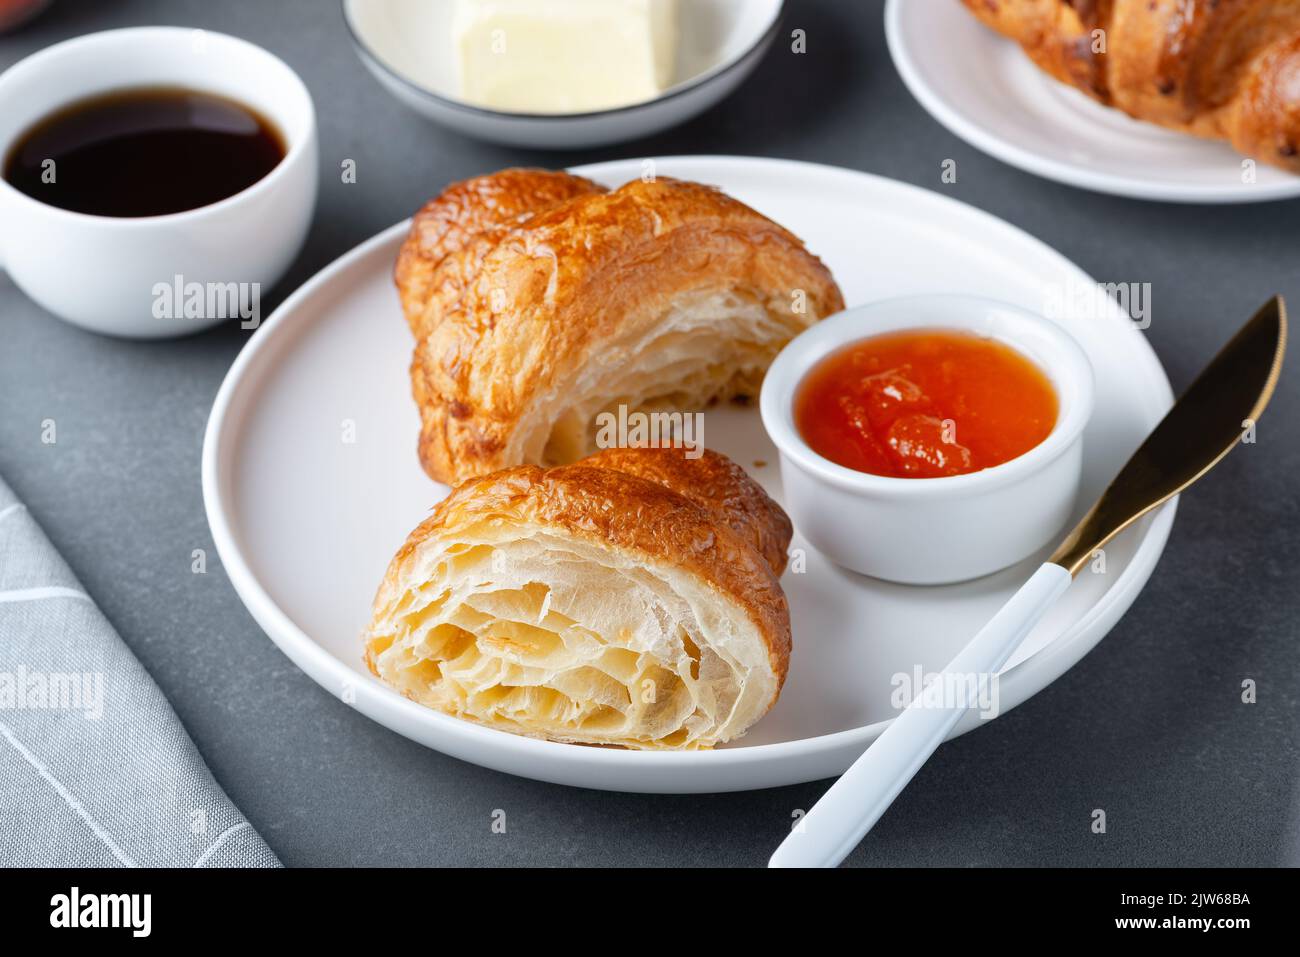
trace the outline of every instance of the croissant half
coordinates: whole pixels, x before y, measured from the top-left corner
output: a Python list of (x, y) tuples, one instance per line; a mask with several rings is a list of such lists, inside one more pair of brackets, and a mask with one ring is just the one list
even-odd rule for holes
[(378, 677), (417, 702), (458, 717), (519, 734), (559, 741), (643, 749), (706, 748), (739, 736), (772, 706), (784, 680), (791, 648), (787, 602), (778, 582), (792, 530), (785, 513), (738, 466), (715, 452), (692, 460), (679, 449), (613, 449), (573, 465), (548, 468), (521, 465), (468, 481), (455, 489), (411, 535), (393, 560), (375, 599), (372, 622), (365, 637), (366, 661)]
[(1300, 173), (1300, 0), (962, 0), (982, 22), (1021, 44), (1035, 64), (1053, 77), (1139, 119), (1204, 137), (1228, 140), (1243, 155)]
[(594, 451), (598, 416), (606, 410), (697, 410), (717, 400), (756, 395), (764, 372), (781, 347), (810, 324), (844, 307), (840, 292), (827, 270), (790, 232), (712, 187), (663, 178), (631, 182), (614, 191), (563, 172), (507, 170), (452, 186), (418, 213), (397, 263), (396, 278), (406, 317), (417, 340), (411, 371), (413, 393), (421, 414), (420, 459), (431, 477), (451, 484), (507, 466), (568, 464)]

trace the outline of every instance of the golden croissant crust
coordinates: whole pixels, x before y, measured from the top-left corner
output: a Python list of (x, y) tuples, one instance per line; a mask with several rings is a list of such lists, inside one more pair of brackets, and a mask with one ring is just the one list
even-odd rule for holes
[(452, 186), (418, 213), (397, 261), (396, 279), (405, 313), (417, 341), (411, 368), (413, 394), (421, 414), (420, 459), (431, 477), (451, 484), (513, 464), (562, 465), (595, 451), (596, 419), (603, 410), (696, 410), (718, 400), (755, 395), (768, 364), (789, 339), (817, 320), (844, 307), (840, 292), (826, 268), (790, 232), (712, 187), (667, 179), (630, 182), (614, 192), (564, 172), (506, 170)]
[(1243, 155), (1300, 173), (1300, 0), (962, 0), (983, 23), (1020, 43), (1035, 64), (1053, 77), (1139, 119), (1208, 138), (1228, 140)]
[(393, 560), (376, 597), (365, 644), (365, 657), (373, 673), (415, 701), (452, 715), (503, 730), (557, 741), (648, 749), (709, 747), (739, 736), (772, 706), (785, 679), (790, 651), (789, 610), (778, 580), (792, 532), (786, 514), (738, 466), (713, 451), (691, 460), (681, 449), (628, 449), (561, 467), (516, 466), (468, 481), (456, 488), (410, 536)]

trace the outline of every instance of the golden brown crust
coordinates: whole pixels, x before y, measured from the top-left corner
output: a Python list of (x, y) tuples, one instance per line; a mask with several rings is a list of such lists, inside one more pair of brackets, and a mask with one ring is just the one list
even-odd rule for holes
[(405, 315), (417, 339), (422, 338), (430, 324), (458, 300), (481, 255), (494, 244), (493, 236), (502, 229), (521, 224), (532, 214), (579, 195), (604, 191), (604, 187), (566, 172), (527, 168), (512, 168), (454, 183), (414, 214), (408, 235), (399, 253), (394, 273)]
[(1292, 0), (1017, 0), (962, 0), (982, 22), (1020, 43), (1035, 64), (1053, 77), (1139, 119), (1208, 138), (1227, 139), (1243, 155), (1300, 173), (1300, 2)]
[[(652, 328), (688, 297), (716, 288), (760, 305), (785, 331), (781, 340), (765, 343), (773, 353), (800, 329), (844, 306), (840, 292), (826, 268), (788, 231), (712, 187), (663, 179), (632, 182), (610, 193), (563, 173), (539, 187), (536, 171), (508, 171), (455, 187), (425, 208), (400, 257), (397, 273), (405, 308), (418, 340), (412, 364), (412, 388), (422, 419), (419, 455), (428, 474), (449, 484), (524, 461), (543, 462), (537, 450), (523, 450), (525, 431), (544, 427), (562, 392), (583, 372), (615, 356), (607, 348)], [(756, 387), (752, 371), (708, 397), (721, 398)], [(540, 192), (549, 196), (568, 191), (571, 198), (519, 214)], [(484, 193), (497, 198), (485, 226), (474, 207)]]
[(1300, 173), (1300, 30), (1291, 39), (1271, 45), (1242, 82), (1236, 108), (1226, 115), (1225, 124), (1230, 141), (1242, 152)]
[(787, 514), (738, 464), (722, 454), (706, 449), (696, 458), (677, 448), (611, 448), (582, 460), (582, 465), (611, 469), (657, 482), (715, 513), (762, 555), (778, 577), (784, 570), (793, 529)]
[[(717, 453), (692, 461), (675, 449), (628, 449), (559, 467), (516, 466), (466, 481), (454, 489), (408, 537), (392, 561), (374, 602), (376, 615), (394, 604), (408, 569), (422, 543), (435, 536), (454, 539), (465, 530), (484, 522), (546, 528), (611, 549), (641, 554), (646, 562), (676, 568), (709, 582), (750, 618), (764, 639), (778, 691), (788, 671), (791, 637), (788, 605), (774, 566), (753, 544), (756, 539), (778, 554), (782, 566), (790, 537), (788, 517), (739, 467)], [(365, 656), (371, 670), (378, 675), (370, 648)], [(693, 488), (694, 478), (702, 476), (707, 484)]]

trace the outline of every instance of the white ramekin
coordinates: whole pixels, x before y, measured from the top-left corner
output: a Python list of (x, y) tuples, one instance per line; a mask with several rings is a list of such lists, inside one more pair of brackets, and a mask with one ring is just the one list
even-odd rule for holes
[[(766, 373), (760, 404), (763, 423), (779, 452), (785, 505), (802, 536), (837, 564), (872, 577), (908, 584), (952, 583), (986, 575), (1022, 560), (1052, 540), (1062, 529), (1074, 506), (1082, 471), (1082, 434), (1093, 407), (1093, 372), (1086, 356), (1074, 339), (1052, 321), (1011, 304), (965, 295), (926, 295), (888, 300), (853, 308), (821, 321), (790, 342)], [(851, 343), (888, 332), (919, 328), (965, 330), (1003, 342), (1034, 361), (1050, 378), (1059, 399), (1058, 420), (1045, 440), (1019, 457), (980, 471), (951, 477), (912, 479), (867, 474), (836, 464), (813, 451), (794, 426), (795, 392), (813, 366), (830, 354)]]
[[(295, 72), (275, 55), (246, 41), (219, 33), (175, 27), (138, 27), (94, 33), (58, 43), (29, 56), (0, 74), (0, 153), (6, 154), (25, 130), (49, 114), (83, 98), (131, 87), (181, 86), (226, 96), (255, 108), (275, 124), (286, 140), (287, 155), (262, 179), (238, 193), (208, 205), (171, 214), (130, 218), (89, 215), (38, 202), (0, 178), (0, 266), (26, 294), (56, 316), (97, 332), (135, 338), (159, 338), (189, 333), (222, 321), (228, 315), (186, 315), (175, 309), (156, 315), (159, 284), (237, 284), (240, 290), (268, 290), (283, 274), (300, 250), (313, 215), (317, 193), (318, 151), (315, 109), (309, 92)], [(175, 157), (158, 156), (158, 164), (179, 162)]]

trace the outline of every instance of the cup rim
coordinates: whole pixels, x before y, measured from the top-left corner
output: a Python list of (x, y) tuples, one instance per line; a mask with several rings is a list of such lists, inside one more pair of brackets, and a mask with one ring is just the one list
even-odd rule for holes
[[(852, 307), (815, 324), (788, 343), (768, 370), (760, 394), (760, 413), (765, 428), (780, 454), (805, 471), (844, 490), (877, 496), (908, 497), (946, 497), (984, 490), (1003, 484), (1011, 484), (1046, 467), (1071, 448), (1090, 420), (1093, 408), (1094, 374), (1086, 353), (1071, 334), (1051, 319), (1016, 305), (991, 298), (961, 294), (924, 294), (893, 297)], [(995, 314), (1045, 337), (1057, 355), (1041, 358), (1013, 333), (1001, 328), (991, 335), (1037, 365), (1051, 379), (1064, 408), (1046, 438), (1014, 459), (976, 471), (953, 476), (918, 478), (880, 475), (858, 471), (834, 462), (813, 450), (799, 432), (792, 415), (798, 389), (812, 368), (829, 355), (850, 344), (877, 336), (912, 329), (979, 330)], [(898, 311), (910, 305), (927, 313), (924, 322), (898, 322)]]
[[(275, 118), (286, 143), (286, 153), (267, 174), (247, 187), (220, 200), (190, 209), (148, 216), (120, 217), (80, 212), (42, 202), (13, 187), (0, 170), (0, 194), (11, 196), (19, 203), (84, 222), (127, 228), (138, 228), (215, 215), (272, 188), (309, 148), (316, 129), (315, 105), (309, 90), (298, 73), (276, 54), (248, 40), (218, 31), (174, 26), (145, 26), (110, 29), (70, 38), (33, 52), (0, 73), (0, 100), (6, 83), (16, 74), (42, 69), (44, 60), (67, 54), (69, 49), (84, 46), (89, 47), (116, 41), (129, 42), (169, 36), (201, 34), (218, 42), (241, 46), (271, 61), (273, 65), (283, 70), (295, 97), (300, 97), (305, 107), (306, 126), (302, 135), (290, 140), (289, 131)], [(148, 84), (133, 84), (121, 86), (91, 86), (63, 106), (118, 90), (141, 88)], [(0, 145), (0, 163), (6, 161), (13, 143), (31, 128), (29, 124)], [(195, 83), (193, 89), (222, 95)], [(56, 106), (40, 114), (46, 116), (62, 107)], [(168, 80), (160, 78), (157, 84), (166, 84)]]

